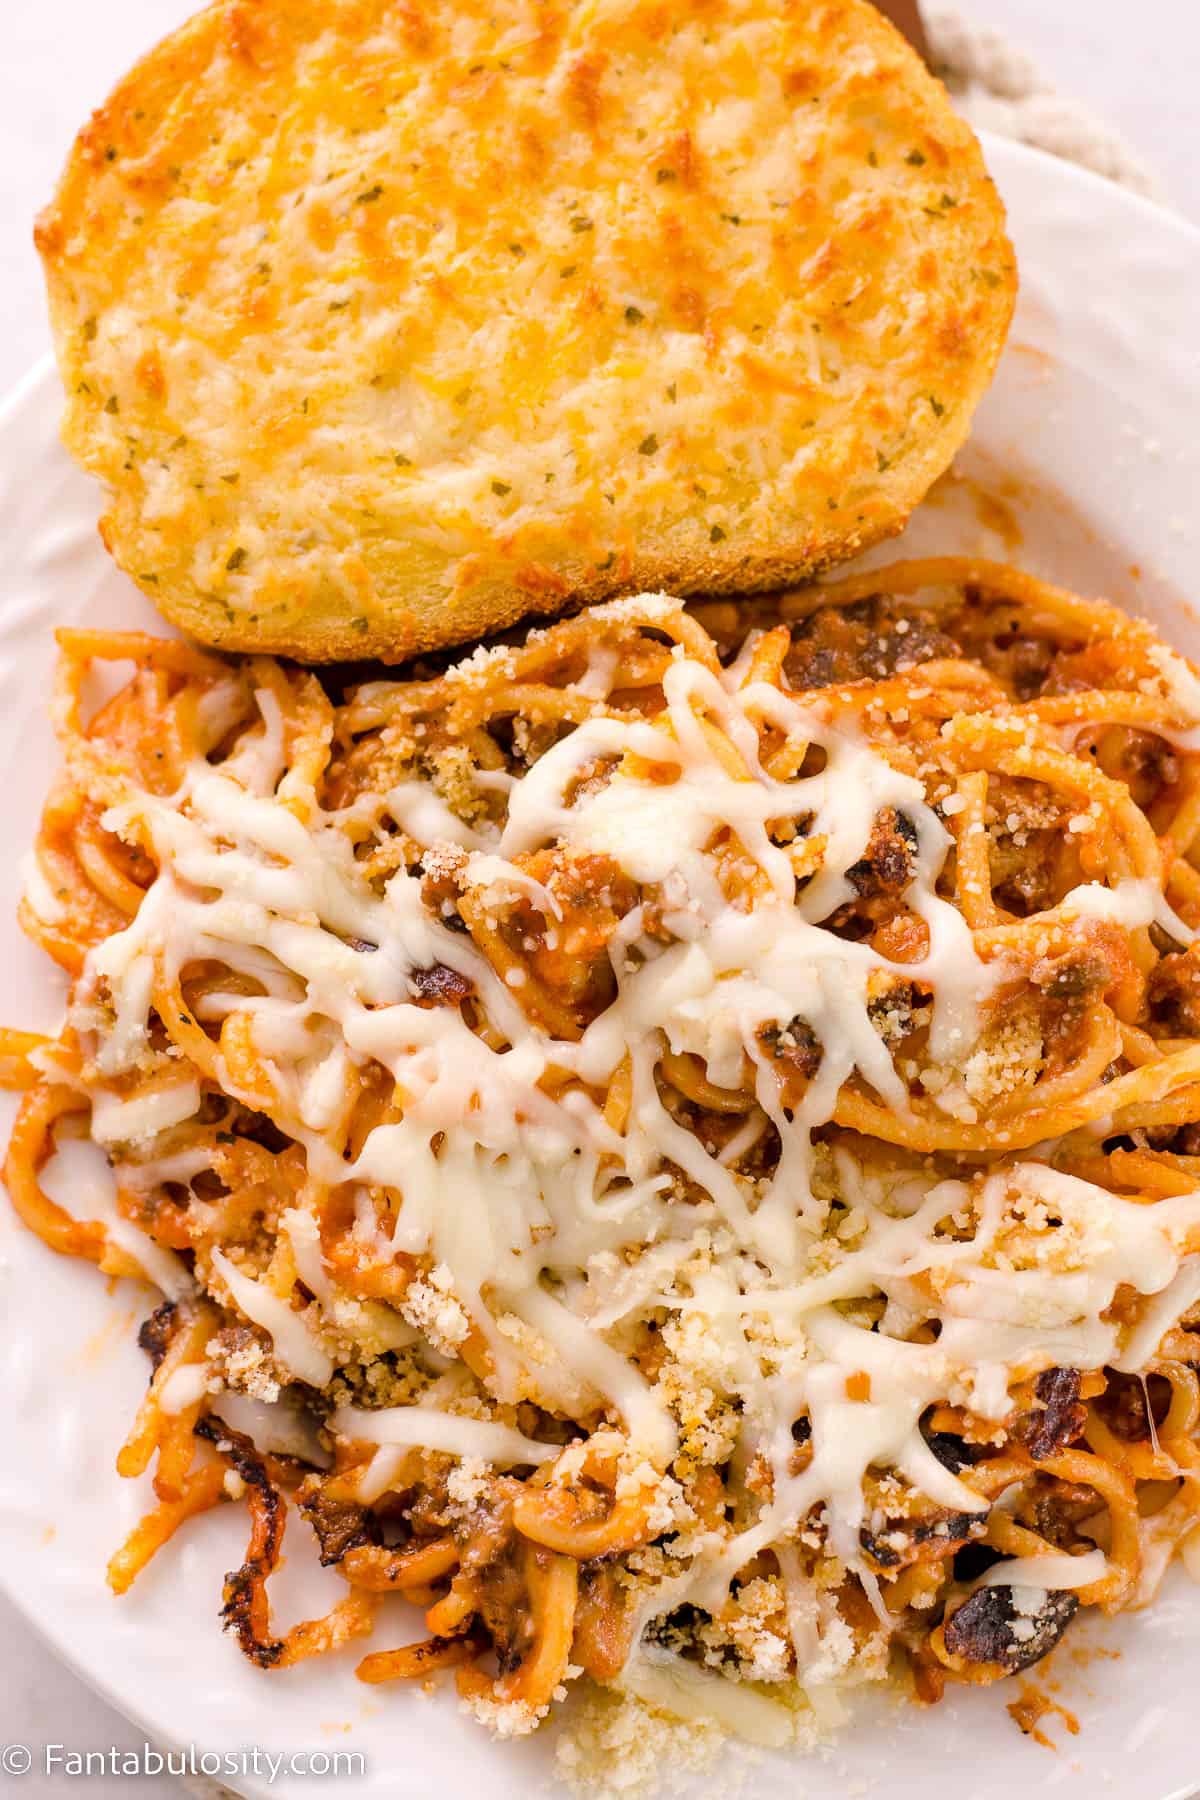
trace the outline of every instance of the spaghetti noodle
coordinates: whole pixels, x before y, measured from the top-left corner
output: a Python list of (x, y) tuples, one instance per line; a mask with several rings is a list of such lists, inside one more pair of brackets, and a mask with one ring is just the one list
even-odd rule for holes
[[(0, 1078), (24, 1090), (5, 1175), (16, 1211), (54, 1250), (157, 1281), (167, 1297), (141, 1331), (154, 1373), (117, 1468), (153, 1478), (156, 1505), (112, 1559), (118, 1593), (193, 1514), (235, 1498), (249, 1509), (248, 1555), (226, 1582), (223, 1616), (249, 1658), (271, 1669), (386, 1631), (396, 1595), (425, 1610), (426, 1641), (371, 1649), (358, 1672), (373, 1684), (451, 1669), (468, 1704), (501, 1734), (530, 1730), (579, 1675), (782, 1743), (806, 1694), (884, 1673), (901, 1645), (922, 1697), (1027, 1669), (1085, 1609), (1144, 1604), (1172, 1553), (1200, 1554), (1200, 683), (1145, 626), (1000, 565), (941, 558), (739, 605), (631, 598), (412, 679), (337, 683), (263, 658), (232, 661), (142, 636), (63, 631), (59, 710), (66, 769), (47, 806), (21, 921), (74, 980), (61, 1038), (2, 1034)], [(348, 1588), (330, 1616), (278, 1631), (267, 1596), (291, 1502)], [(89, 1139), (105, 1153), (114, 1197), (106, 1218), (74, 1219), (49, 1194), (42, 1170)], [(89, 716), (84, 679), (94, 664), (128, 662), (134, 678)]]

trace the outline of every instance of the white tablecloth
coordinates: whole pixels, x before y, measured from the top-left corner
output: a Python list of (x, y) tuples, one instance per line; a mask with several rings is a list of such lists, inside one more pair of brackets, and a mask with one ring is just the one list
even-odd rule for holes
[[(73, 132), (135, 57), (192, 10), (199, 0), (0, 0), (7, 50), (0, 64), (0, 232), (0, 395), (10, 389), (48, 346), (39, 272), (30, 239), (33, 215), (48, 197)], [(1167, 199), (1200, 225), (1200, 186), (1195, 177), (1200, 140), (1195, 108), (1195, 82), (1200, 63), (1200, 8), (1185, 0), (992, 0), (957, 0), (960, 12), (989, 20), (1026, 48), (1059, 89), (1082, 100), (1123, 135), (1159, 176)], [(79, 1796), (80, 1784), (67, 1776), (38, 1774), (42, 1746), (49, 1742), (91, 1749), (139, 1747), (143, 1738), (30, 1637), (25, 1624), (0, 1600), (0, 1742), (34, 1746), (35, 1765), (24, 1786), (41, 1797)], [(148, 1777), (135, 1783), (139, 1800), (180, 1800), (180, 1786), (173, 1778)], [(100, 1777), (86, 1784), (93, 1797), (131, 1793), (127, 1781)]]

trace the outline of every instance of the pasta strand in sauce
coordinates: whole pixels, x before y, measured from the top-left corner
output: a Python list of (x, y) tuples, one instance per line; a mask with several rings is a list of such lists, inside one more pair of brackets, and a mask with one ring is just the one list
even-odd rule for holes
[[(62, 776), (47, 804), (21, 920), (74, 983), (62, 1037), (0, 1032), (0, 1079), (23, 1093), (4, 1175), (16, 1210), (53, 1250), (157, 1282), (167, 1296), (141, 1330), (155, 1372), (117, 1467), (153, 1475), (156, 1503), (109, 1568), (117, 1593), (194, 1514), (235, 1499), (250, 1513), (247, 1561), (226, 1582), (223, 1617), (252, 1661), (276, 1669), (369, 1634), (388, 1594), (423, 1608), (428, 1639), (370, 1651), (359, 1673), (374, 1684), (452, 1669), (467, 1704), (501, 1734), (530, 1730), (578, 1675), (703, 1709), (722, 1671), (720, 1717), (777, 1743), (803, 1692), (883, 1674), (902, 1645), (921, 1697), (1023, 1670), (1054, 1646), (1080, 1608), (1145, 1604), (1168, 1556), (1200, 1533), (1200, 683), (1145, 625), (1000, 565), (943, 557), (738, 605), (638, 596), (402, 680), (323, 678), (262, 658), (227, 660), (141, 635), (61, 632)], [(329, 1616), (275, 1636), (266, 1592), (293, 1505), (350, 1591)], [(51, 1172), (91, 1139), (112, 1183), (101, 1217), (72, 1217)], [(88, 717), (83, 680), (95, 661), (133, 664), (129, 683)]]

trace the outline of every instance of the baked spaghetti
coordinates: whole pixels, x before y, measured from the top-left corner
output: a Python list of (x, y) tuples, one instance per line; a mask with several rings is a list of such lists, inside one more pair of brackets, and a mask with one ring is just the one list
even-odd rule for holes
[[(16, 1211), (54, 1250), (157, 1283), (166, 1297), (141, 1330), (155, 1370), (117, 1469), (152, 1476), (156, 1502), (109, 1568), (117, 1593), (191, 1516), (225, 1501), (248, 1507), (250, 1546), (224, 1588), (224, 1619), (256, 1664), (277, 1669), (377, 1631), (358, 1674), (377, 1683), (451, 1667), (470, 1708), (502, 1735), (531, 1730), (578, 1677), (776, 1745), (830, 1689), (908, 1667), (920, 1698), (1028, 1668), (1090, 1607), (1112, 1612), (1147, 1602), (1173, 1553), (1200, 1555), (1200, 871), (1200, 683), (1143, 624), (1000, 566), (944, 558), (741, 605), (630, 598), (412, 680), (333, 681), (266, 659), (229, 660), (151, 637), (64, 631), (58, 703), (66, 769), (47, 806), (22, 913), (25, 928), (73, 978), (66, 1028), (55, 1042), (6, 1033), (2, 1072), (25, 1091), (5, 1170)], [(278, 1630), (267, 1599), (290, 1498), (347, 1589), (328, 1617)], [(88, 1136), (112, 1166), (111, 1213), (78, 1220), (48, 1195), (44, 1167)], [(83, 684), (94, 663), (136, 664), (130, 683), (89, 713)], [(414, 1644), (385, 1606), (397, 1594), (423, 1608), (428, 1636)]]

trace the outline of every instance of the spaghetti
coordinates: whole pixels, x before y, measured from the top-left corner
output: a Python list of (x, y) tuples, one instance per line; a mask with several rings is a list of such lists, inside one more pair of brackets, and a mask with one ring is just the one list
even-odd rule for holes
[[(530, 1730), (578, 1675), (782, 1743), (806, 1695), (885, 1673), (902, 1646), (921, 1697), (1029, 1668), (1084, 1610), (1145, 1604), (1172, 1554), (1200, 1555), (1200, 683), (1144, 625), (997, 564), (939, 558), (745, 604), (622, 600), (415, 678), (345, 684), (265, 659), (228, 660), (143, 636), (64, 631), (58, 707), (66, 769), (46, 808), (21, 922), (74, 979), (62, 1037), (0, 1036), (0, 1077), (24, 1091), (5, 1173), (15, 1209), (52, 1249), (158, 1282), (166, 1297), (141, 1330), (154, 1373), (117, 1468), (153, 1478), (156, 1504), (111, 1562), (117, 1593), (192, 1515), (232, 1499), (248, 1507), (250, 1545), (225, 1587), (224, 1619), (251, 1660), (271, 1669), (386, 1631), (396, 1595), (425, 1611), (425, 1641), (371, 1650), (358, 1673), (374, 1684), (450, 1669), (472, 1710), (501, 1734)], [(279, 1631), (268, 1600), (290, 1501), (348, 1587), (331, 1615)], [(77, 1220), (52, 1198), (42, 1170), (90, 1142), (105, 1153), (114, 1196), (107, 1217)], [(134, 678), (89, 716), (84, 679), (92, 665), (128, 662)]]

